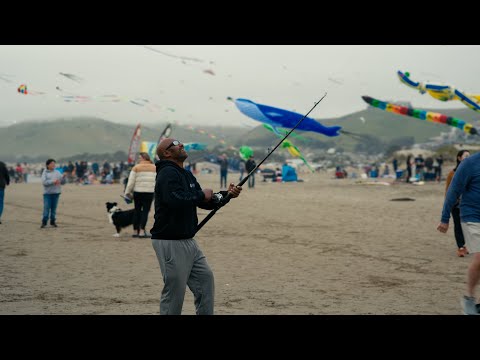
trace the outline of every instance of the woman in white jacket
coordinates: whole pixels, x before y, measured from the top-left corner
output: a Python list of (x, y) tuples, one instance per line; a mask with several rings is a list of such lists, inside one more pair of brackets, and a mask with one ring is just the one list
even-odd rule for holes
[(147, 153), (142, 152), (138, 154), (140, 155), (139, 163), (133, 167), (129, 175), (128, 182), (125, 191), (125, 197), (133, 198), (135, 209), (133, 223), (134, 233), (131, 237), (143, 237), (147, 238), (151, 236), (145, 230), (149, 212), (150, 210), (153, 199), (156, 175), (156, 168)]

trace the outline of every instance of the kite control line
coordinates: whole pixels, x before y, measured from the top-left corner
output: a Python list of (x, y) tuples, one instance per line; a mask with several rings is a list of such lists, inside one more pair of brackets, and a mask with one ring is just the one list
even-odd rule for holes
[[(249, 178), (253, 174), (257, 171), (257, 170), (265, 161), (282, 143), (300, 124), (314, 109), (323, 99), (327, 94), (326, 92), (323, 97), (317, 102), (315, 104), (297, 123), (285, 136), (266, 156), (248, 175), (239, 182), (236, 186), (242, 186)], [(217, 199), (217, 206), (204, 218), (200, 224), (198, 224), (196, 232), (198, 232), (215, 214), (220, 208), (224, 206), (231, 196), (229, 192), (224, 198)]]

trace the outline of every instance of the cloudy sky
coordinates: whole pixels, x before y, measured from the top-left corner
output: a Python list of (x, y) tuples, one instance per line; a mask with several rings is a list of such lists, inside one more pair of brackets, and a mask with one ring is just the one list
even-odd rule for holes
[[(416, 108), (463, 108), (460, 102), (443, 103), (400, 84), (396, 74), (397, 70), (408, 71), (415, 81), (432, 81), (452, 85), (468, 93), (480, 93), (480, 46), (422, 45), (407, 46), (399, 45), (149, 45), (55, 45), (0, 45), (0, 127), (20, 122), (62, 117), (93, 116), (116, 122), (129, 124), (174, 121), (184, 125), (249, 126), (258, 124), (241, 114), (227, 97), (244, 98), (260, 103), (306, 113), (326, 91), (327, 96), (311, 115), (316, 118), (333, 118), (364, 109), (366, 105), (360, 96), (367, 95), (383, 100), (410, 101)], [(82, 103), (65, 102), (62, 97), (69, 94), (93, 97), (93, 101)], [(29, 91), (44, 93), (39, 95), (22, 95), (17, 92), (19, 84), (26, 84)], [(156, 107), (139, 106), (128, 101), (145, 98)], [(117, 95), (121, 101), (116, 103), (100, 101), (103, 95)], [(73, 74), (80, 78), (77, 82), (59, 74)]]

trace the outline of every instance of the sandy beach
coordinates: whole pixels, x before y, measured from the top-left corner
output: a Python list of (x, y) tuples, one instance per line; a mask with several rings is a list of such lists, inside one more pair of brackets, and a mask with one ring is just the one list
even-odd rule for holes
[[(196, 237), (215, 275), (216, 295), (215, 314), (360, 314), (461, 314), (460, 299), (464, 292), (467, 268), (470, 258), (457, 258), (452, 223), (447, 235), (436, 232), (444, 196), (444, 183), (428, 183), (418, 186), (403, 183), (387, 185), (360, 184), (356, 179), (334, 180), (331, 173), (300, 174), (305, 181), (298, 183), (280, 183), (262, 182), (258, 175), (255, 189), (244, 188), (242, 195), (217, 212)], [(59, 203), (57, 219), (59, 227), (40, 229), (43, 204), (41, 183), (12, 184), (6, 189), (4, 213), (0, 227), (0, 314), (158, 314), (160, 292), (163, 285), (159, 266), (150, 239), (131, 238), (132, 230), (127, 228), (120, 238), (113, 237), (114, 227), (108, 222), (105, 201), (117, 201), (123, 209), (132, 208), (120, 198), (124, 185), (65, 185)], [(201, 187), (219, 190), (219, 174), (197, 174)], [(193, 297), (187, 288), (183, 315), (194, 315)], [(392, 198), (414, 197), (415, 201), (391, 201)], [(238, 174), (230, 174), (228, 181), (238, 181)], [(153, 226), (153, 206), (147, 227)], [(199, 209), (200, 220), (209, 212)]]

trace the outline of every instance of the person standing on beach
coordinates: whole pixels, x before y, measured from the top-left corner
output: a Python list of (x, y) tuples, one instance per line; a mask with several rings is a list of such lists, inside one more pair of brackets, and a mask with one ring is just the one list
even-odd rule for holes
[[(256, 165), (253, 154), (251, 155), (245, 164), (247, 173), (248, 174), (255, 169)], [(248, 187), (250, 188), (254, 188), (255, 184), (255, 173), (252, 173), (248, 179)]]
[(127, 184), (125, 190), (125, 196), (131, 199), (133, 198), (135, 208), (133, 222), (134, 233), (131, 237), (137, 237), (148, 238), (151, 236), (145, 230), (154, 194), (156, 171), (155, 166), (146, 152), (141, 152), (139, 155), (139, 163), (135, 165), (129, 175)]
[(222, 189), (227, 187), (228, 164), (228, 158), (226, 154), (224, 153), (223, 155), (218, 158), (218, 162), (220, 165), (220, 188), (222, 188)]
[[(459, 206), (460, 200), (459, 198), (452, 209), (452, 216), (454, 223), (454, 232), (455, 238), (457, 245), (457, 256), (462, 257), (468, 254), (468, 250), (465, 246), (465, 242), (463, 233), (461, 225), (460, 214), (460, 210)], [(455, 168), (451, 170), (447, 177), (446, 182), (445, 195), (448, 191), (448, 189), (455, 173), (462, 160), (470, 156), (470, 152), (467, 150), (460, 150), (457, 154), (456, 159), (457, 163)]]
[(4, 199), (5, 187), (9, 185), (10, 183), (10, 178), (9, 173), (7, 169), (6, 164), (0, 161), (0, 225), (1, 223), (1, 218), (3, 213), (4, 203)]
[(461, 224), (467, 247), (472, 255), (472, 259), (467, 274), (467, 290), (461, 301), (464, 314), (471, 315), (480, 315), (480, 304), (476, 303), (475, 296), (475, 290), (480, 280), (480, 153), (477, 153), (463, 160), (462, 160), (456, 171), (448, 190), (445, 198), (440, 222), (436, 229), (443, 233), (447, 233), (449, 226), (449, 220), (452, 209), (461, 195), (460, 210)]
[(44, 188), (43, 199), (44, 197), (44, 204), (42, 222), (41, 228), (45, 228), (50, 216), (50, 225), (57, 228), (56, 219), (56, 212), (61, 191), (62, 180), (63, 176), (59, 171), (55, 169), (56, 163), (54, 159), (48, 159), (46, 162), (46, 168), (43, 172), (41, 176), (42, 183)]
[(409, 183), (412, 176), (412, 172), (413, 156), (414, 155), (410, 154), (407, 156), (406, 163), (407, 177), (406, 182)]
[[(197, 315), (214, 315), (214, 277), (205, 257), (194, 238), (198, 224), (197, 207), (208, 210), (215, 209), (218, 194), (214, 194), (212, 189), (202, 189), (192, 173), (184, 169), (184, 162), (188, 156), (182, 143), (172, 138), (165, 138), (160, 141), (156, 151), (159, 159), (156, 163), (155, 206), (155, 221), (151, 230), (152, 244), (158, 260), (163, 278), (164, 286), (161, 293), (160, 310), (160, 315), (180, 315), (182, 310), (186, 288), (187, 284), (194, 295), (195, 310)], [(231, 182), (227, 191), (218, 192), (224, 197), (229, 193), (232, 199), (238, 197), (242, 189)]]
[(436, 161), (437, 165), (435, 172), (436, 170), (436, 179), (439, 183), (441, 181), (442, 175), (442, 166), (444, 161), (443, 156), (441, 153), (437, 159), (436, 157)]
[(239, 177), (239, 181), (242, 181), (243, 179), (244, 173), (246, 170), (245, 160), (241, 159), (239, 161), (239, 170), (240, 174)]

